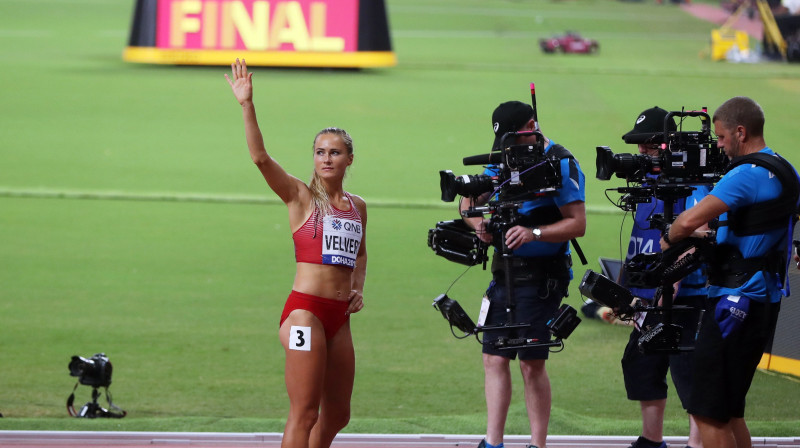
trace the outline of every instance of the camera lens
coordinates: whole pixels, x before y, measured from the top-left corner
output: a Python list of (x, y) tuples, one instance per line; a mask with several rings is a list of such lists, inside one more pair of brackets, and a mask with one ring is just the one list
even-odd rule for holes
[(441, 199), (446, 202), (451, 202), (455, 199), (456, 195), (467, 196), (477, 196), (492, 191), (493, 187), (493, 182), (492, 177), (485, 175), (462, 175), (457, 177), (449, 170), (442, 170), (440, 173), (440, 186), (442, 194)]

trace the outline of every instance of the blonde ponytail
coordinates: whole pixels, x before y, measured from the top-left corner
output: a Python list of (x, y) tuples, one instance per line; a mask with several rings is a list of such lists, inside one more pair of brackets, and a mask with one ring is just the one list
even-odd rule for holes
[(324, 186), (320, 180), (316, 171), (314, 171), (309, 185), (311, 192), (313, 201), (316, 209), (319, 210), (319, 216), (322, 217), (331, 213), (331, 205), (329, 196)]

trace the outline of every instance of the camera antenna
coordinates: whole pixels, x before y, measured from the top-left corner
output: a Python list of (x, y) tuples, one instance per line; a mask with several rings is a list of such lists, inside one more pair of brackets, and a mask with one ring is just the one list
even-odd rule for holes
[(530, 83), (530, 88), (532, 103), (531, 103), (533, 110), (533, 117), (535, 124), (535, 130), (540, 131), (538, 119), (538, 112), (535, 93), (535, 86), (533, 82)]

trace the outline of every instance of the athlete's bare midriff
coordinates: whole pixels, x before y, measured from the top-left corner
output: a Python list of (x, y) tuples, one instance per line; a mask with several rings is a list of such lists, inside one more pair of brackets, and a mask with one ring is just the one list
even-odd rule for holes
[(352, 283), (352, 276), (353, 270), (345, 266), (315, 264), (299, 262), (297, 265), (296, 275), (292, 289), (299, 292), (316, 296), (337, 300), (349, 300), (349, 296)]

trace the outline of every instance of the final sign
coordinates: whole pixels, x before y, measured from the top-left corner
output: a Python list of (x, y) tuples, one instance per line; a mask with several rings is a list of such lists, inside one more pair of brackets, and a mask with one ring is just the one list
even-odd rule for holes
[(165, 0), (137, 0), (129, 44), (123, 55), (125, 61), (164, 64), (225, 65), (237, 57), (246, 58), (248, 65), (325, 67), (376, 67), (396, 65), (396, 58), (392, 51), (385, 8), (382, 0)]

